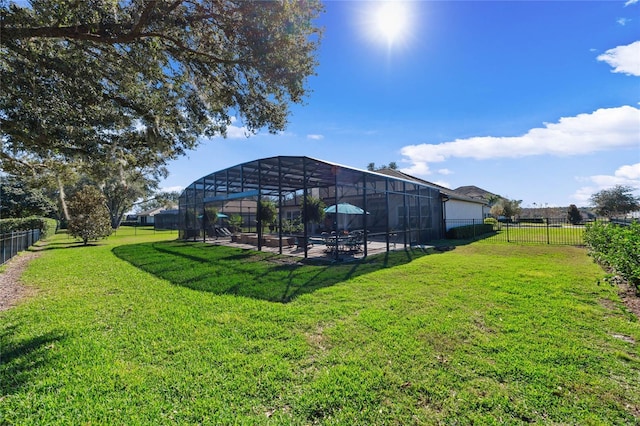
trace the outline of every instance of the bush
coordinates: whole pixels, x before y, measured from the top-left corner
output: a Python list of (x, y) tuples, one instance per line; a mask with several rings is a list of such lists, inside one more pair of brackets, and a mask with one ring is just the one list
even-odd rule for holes
[(584, 239), (589, 251), (589, 255), (599, 264), (615, 273), (640, 290), (640, 223), (635, 222), (628, 226), (619, 226), (614, 224), (602, 222), (587, 223)]
[(41, 238), (45, 238), (54, 234), (57, 228), (57, 222), (55, 219), (38, 217), (30, 217), (26, 218), (18, 218), (4, 219), (0, 220), (0, 233), (8, 233), (18, 231), (25, 231), (35, 229), (39, 229), (42, 233)]
[(231, 232), (241, 232), (242, 230), (242, 226), (244, 221), (241, 215), (235, 214), (237, 215), (232, 215), (228, 220), (231, 230)]
[(89, 186), (85, 186), (69, 198), (67, 203), (70, 215), (68, 230), (70, 236), (82, 239), (84, 246), (91, 240), (96, 240), (110, 235), (112, 231), (109, 213), (104, 196), (97, 188)]
[(447, 231), (446, 236), (450, 239), (469, 239), (485, 234), (493, 232), (493, 225), (485, 223), (484, 224), (470, 225), (453, 228)]
[(499, 229), (499, 223), (497, 219), (492, 217), (487, 217), (489, 218), (485, 218), (483, 222), (486, 225), (491, 225), (493, 230), (495, 230)]

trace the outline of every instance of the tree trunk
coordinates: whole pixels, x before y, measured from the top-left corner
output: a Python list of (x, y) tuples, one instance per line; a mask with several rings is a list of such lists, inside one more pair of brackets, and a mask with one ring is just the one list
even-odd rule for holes
[(64, 189), (64, 185), (60, 176), (57, 176), (57, 181), (59, 193), (59, 198), (60, 204), (62, 211), (64, 220), (68, 223), (70, 219), (68, 209), (66, 203), (66, 197)]

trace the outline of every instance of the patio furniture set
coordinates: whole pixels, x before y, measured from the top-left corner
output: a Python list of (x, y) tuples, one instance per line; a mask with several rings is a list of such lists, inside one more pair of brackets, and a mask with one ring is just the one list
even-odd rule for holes
[(325, 232), (321, 234), (321, 238), (323, 239), (326, 246), (325, 252), (333, 254), (337, 253), (342, 254), (354, 254), (360, 252), (364, 243), (364, 232), (359, 230), (360, 231), (354, 231), (344, 234), (335, 233), (335, 231), (330, 234)]

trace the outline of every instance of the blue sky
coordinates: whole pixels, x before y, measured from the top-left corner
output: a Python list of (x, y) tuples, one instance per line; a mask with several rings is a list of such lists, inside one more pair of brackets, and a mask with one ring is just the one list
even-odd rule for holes
[[(240, 118), (234, 122), (226, 138), (204, 139), (198, 149), (169, 164), (170, 176), (160, 184), (164, 189), (179, 190), (206, 174), (253, 159), (279, 155), (305, 155), (363, 169), (371, 162), (380, 165), (395, 161), (401, 170), (449, 188), (472, 184), (509, 198), (523, 200), (522, 207), (545, 204), (551, 206), (588, 205), (591, 194), (619, 183), (637, 188), (636, 195), (640, 195), (640, 1), (418, 1), (408, 2), (328, 1), (318, 24), (324, 28), (316, 76), (308, 79), (309, 95), (304, 106), (294, 106), (287, 131), (271, 136), (266, 131), (247, 137)], [(401, 23), (396, 28), (392, 25), (393, 16)]]

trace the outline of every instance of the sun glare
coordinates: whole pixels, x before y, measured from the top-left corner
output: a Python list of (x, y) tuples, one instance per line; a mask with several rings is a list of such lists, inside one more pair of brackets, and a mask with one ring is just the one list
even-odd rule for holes
[(368, 14), (367, 25), (369, 34), (379, 41), (384, 42), (389, 48), (405, 40), (409, 33), (411, 25), (410, 19), (411, 15), (410, 6), (410, 2), (402, 1), (377, 1), (372, 3), (371, 9)]

